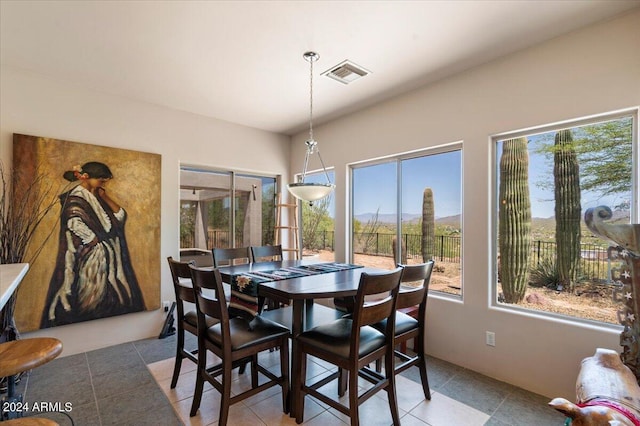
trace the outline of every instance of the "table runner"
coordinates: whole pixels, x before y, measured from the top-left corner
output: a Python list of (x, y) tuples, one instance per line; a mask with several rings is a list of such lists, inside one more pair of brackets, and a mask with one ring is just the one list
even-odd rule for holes
[(229, 306), (230, 315), (247, 315), (256, 316), (258, 309), (257, 301), (258, 291), (258, 284), (266, 282), (288, 279), (358, 268), (362, 268), (362, 265), (333, 262), (291, 267), (284, 267), (279, 269), (238, 274), (231, 276), (231, 296)]

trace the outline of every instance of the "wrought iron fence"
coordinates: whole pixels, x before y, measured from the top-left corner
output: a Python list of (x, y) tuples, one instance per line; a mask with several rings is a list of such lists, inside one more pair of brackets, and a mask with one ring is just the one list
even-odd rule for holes
[[(230, 243), (231, 237), (231, 232), (224, 230), (208, 230), (207, 235), (207, 249), (211, 249), (215, 247), (232, 247)], [(195, 247), (194, 236), (192, 235), (187, 235), (185, 236), (181, 236), (180, 241), (180, 248), (191, 248)], [(236, 243), (235, 247), (242, 247), (244, 238), (242, 233), (238, 232), (236, 235)]]
[[(579, 275), (586, 279), (600, 279), (605, 280), (609, 278), (610, 265), (606, 249), (594, 244), (581, 244), (581, 258), (579, 264)], [(356, 233), (354, 237), (354, 252), (358, 254), (366, 254), (374, 256), (393, 256), (393, 241), (396, 234), (382, 233)], [(435, 260), (456, 263), (461, 263), (461, 236), (436, 236), (435, 240), (434, 255)], [(543, 260), (555, 260), (556, 243), (537, 240), (532, 243), (531, 267), (535, 267)], [(403, 244), (406, 249), (407, 257), (411, 259), (421, 258), (422, 235), (418, 234), (402, 234)], [(334, 231), (323, 231), (318, 238), (321, 242), (324, 249), (334, 251)]]
[[(610, 280), (610, 263), (607, 252), (607, 248), (603, 248), (595, 244), (585, 243), (581, 245), (581, 253), (578, 268), (579, 277), (586, 279), (593, 279)], [(545, 261), (549, 261), (554, 262), (556, 253), (556, 242), (533, 241), (532, 247), (531, 266), (534, 267)]]
[[(583, 278), (608, 280), (609, 276), (610, 266), (606, 248), (601, 247), (595, 244), (582, 244), (579, 266), (579, 275)], [(356, 233), (354, 237), (354, 252), (360, 254), (366, 254), (374, 256), (393, 256), (393, 240), (396, 234), (380, 233)], [(445, 261), (455, 263), (461, 263), (461, 238), (457, 236), (435, 236), (434, 259), (440, 261)], [(531, 267), (537, 266), (544, 260), (551, 261), (555, 260), (556, 243), (537, 240), (532, 243)], [(421, 244), (422, 235), (418, 234), (402, 234), (403, 244), (406, 249), (407, 257), (413, 259), (422, 257)], [(215, 247), (230, 247), (230, 231), (208, 230), (208, 249)], [(333, 231), (322, 231), (316, 239), (321, 243), (321, 248), (332, 251), (335, 249), (335, 236)], [(194, 247), (194, 236), (182, 236), (181, 241), (181, 248), (187, 248)], [(239, 232), (236, 236), (236, 248), (243, 245), (243, 235)]]
[[(354, 235), (354, 252), (360, 254), (366, 254), (380, 256), (393, 256), (393, 243), (395, 238), (395, 234), (380, 233), (358, 233)], [(434, 243), (434, 251), (433, 255), (435, 260), (444, 261), (455, 263), (460, 263), (461, 259), (461, 245), (459, 236), (436, 236)], [(422, 256), (422, 236), (419, 234), (402, 234), (403, 243), (408, 258), (418, 258)]]

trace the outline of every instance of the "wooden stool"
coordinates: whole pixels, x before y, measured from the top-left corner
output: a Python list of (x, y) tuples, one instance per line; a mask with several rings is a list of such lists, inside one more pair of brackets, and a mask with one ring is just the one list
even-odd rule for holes
[(3, 426), (59, 426), (59, 424), (51, 420), (43, 418), (38, 418), (25, 417), (3, 422)]
[[(56, 358), (62, 351), (62, 344), (60, 340), (53, 338), (31, 338), (27, 339), (16, 340), (0, 344), (0, 377), (7, 377), (8, 385), (7, 397), (5, 402), (21, 402), (22, 396), (15, 397), (15, 375), (27, 371), (44, 364)], [(12, 419), (17, 417), (17, 413), (4, 412), (0, 414), (3, 419)]]

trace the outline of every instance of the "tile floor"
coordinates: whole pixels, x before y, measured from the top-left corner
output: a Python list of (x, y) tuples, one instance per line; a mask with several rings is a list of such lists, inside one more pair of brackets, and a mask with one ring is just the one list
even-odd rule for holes
[[(184, 362), (177, 388), (169, 389), (173, 366), (175, 335), (165, 339), (148, 339), (57, 359), (34, 370), (20, 382), (19, 389), (30, 404), (45, 402), (49, 405), (71, 403), (71, 410), (67, 412), (77, 426), (133, 425), (138, 426), (217, 425), (220, 398), (218, 392), (207, 384), (200, 409), (194, 418), (189, 417), (195, 379), (195, 365), (189, 361)], [(506, 426), (527, 426), (564, 425), (564, 417), (546, 406), (549, 398), (531, 393), (435, 358), (428, 358), (428, 369), (432, 395), (431, 402), (424, 399), (417, 369), (413, 368), (397, 377), (398, 401), (403, 426)], [(296, 425), (295, 420), (282, 413), (279, 387), (275, 387), (232, 406), (229, 425)], [(305, 405), (304, 424), (328, 426), (349, 424), (347, 417), (308, 396)], [(385, 393), (380, 392), (360, 407), (361, 424), (365, 426), (390, 425), (391, 421)], [(69, 418), (61, 413), (31, 413), (54, 419), (62, 426), (71, 425)], [(232, 391), (247, 387), (248, 374), (240, 375), (236, 371)], [(279, 369), (277, 353), (265, 353), (261, 363)], [(310, 362), (308, 369), (309, 376), (326, 373), (325, 367), (319, 362)], [(195, 347), (195, 339), (188, 339), (188, 347)], [(329, 383), (330, 391), (334, 391), (336, 383)]]

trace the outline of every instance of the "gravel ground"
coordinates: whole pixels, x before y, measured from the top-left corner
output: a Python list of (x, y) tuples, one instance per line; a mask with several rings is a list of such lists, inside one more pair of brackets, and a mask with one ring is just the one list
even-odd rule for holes
[[(534, 310), (564, 314), (576, 317), (615, 324), (619, 324), (617, 317), (617, 310), (621, 308), (621, 304), (613, 302), (613, 286), (596, 283), (580, 283), (573, 294), (566, 291), (558, 291), (551, 289), (530, 287), (525, 294), (529, 301), (523, 301), (519, 306)], [(460, 296), (460, 265), (455, 263), (438, 262), (430, 283), (430, 289)], [(362, 255), (356, 254), (354, 263), (374, 267), (389, 269), (393, 268), (394, 262), (391, 257)], [(321, 251), (313, 254), (321, 261), (334, 261), (334, 252)]]

